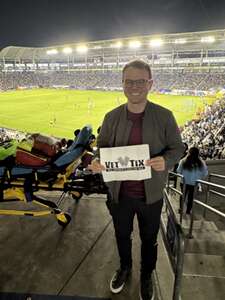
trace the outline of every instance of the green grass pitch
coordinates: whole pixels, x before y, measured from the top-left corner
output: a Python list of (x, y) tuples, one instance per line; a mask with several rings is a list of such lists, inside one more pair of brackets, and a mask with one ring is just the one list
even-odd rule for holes
[[(5, 127), (12, 128), (28, 132), (38, 132), (61, 137), (72, 138), (74, 130), (88, 124), (92, 125), (94, 133), (101, 124), (105, 113), (127, 101), (122, 92), (86, 91), (66, 90), (44, 89), (38, 89), (36, 90), (25, 90), (0, 93), (0, 127)], [(149, 98), (152, 102), (157, 103), (171, 110), (174, 114), (179, 125), (183, 125), (186, 121), (195, 117), (197, 111), (207, 103), (211, 103), (216, 99), (211, 97), (179, 96), (153, 94), (149, 94)]]

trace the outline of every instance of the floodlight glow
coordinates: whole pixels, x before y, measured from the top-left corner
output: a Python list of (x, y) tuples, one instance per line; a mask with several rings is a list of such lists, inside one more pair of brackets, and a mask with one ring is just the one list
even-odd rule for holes
[(49, 49), (51, 50), (47, 50), (46, 53), (49, 55), (53, 55), (58, 53), (58, 50), (56, 49)]
[(202, 43), (211, 43), (215, 42), (215, 37), (213, 36), (205, 36), (207, 37), (202, 37), (201, 40)]
[(141, 44), (141, 42), (136, 40), (131, 41), (129, 42), (129, 46), (130, 48), (135, 49), (140, 48)]
[(111, 44), (111, 47), (114, 48), (118, 48), (118, 49), (122, 47), (122, 43), (123, 42), (119, 41), (113, 44)]
[(79, 45), (78, 47), (77, 45), (76, 51), (79, 53), (86, 53), (88, 51), (88, 47), (85, 45)]
[(185, 39), (179, 38), (181, 39), (175, 39), (174, 43), (177, 44), (183, 44), (187, 43), (186, 39)]
[(62, 50), (64, 54), (68, 54), (72, 53), (72, 49), (70, 47), (66, 47)]
[(95, 49), (101, 49), (103, 47), (99, 45), (92, 47)]
[(149, 44), (150, 44), (151, 47), (159, 47), (163, 44), (163, 40), (161, 39), (154, 39), (152, 40), (151, 40)]

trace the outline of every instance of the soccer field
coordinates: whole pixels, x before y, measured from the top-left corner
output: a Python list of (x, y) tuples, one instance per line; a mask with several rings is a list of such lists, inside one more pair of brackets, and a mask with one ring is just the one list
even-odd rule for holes
[[(25, 90), (0, 93), (0, 127), (5, 127), (12, 128), (28, 132), (39, 132), (61, 137), (72, 138), (74, 130), (88, 124), (92, 125), (94, 133), (101, 124), (105, 113), (127, 101), (122, 92), (85, 91), (45, 89), (38, 89), (36, 90)], [(207, 103), (211, 103), (216, 99), (211, 97), (180, 96), (149, 94), (149, 99), (153, 102), (161, 105), (173, 111), (179, 125), (183, 125), (186, 121), (195, 117), (197, 111)]]

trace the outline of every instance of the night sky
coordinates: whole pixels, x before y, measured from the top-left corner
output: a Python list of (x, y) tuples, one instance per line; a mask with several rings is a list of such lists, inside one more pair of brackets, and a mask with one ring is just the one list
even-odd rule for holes
[(225, 0), (145, 0), (46, 0), (2, 0), (0, 4), (0, 49), (6, 46), (12, 45), (17, 46), (48, 46), (85, 41), (92, 41), (149, 34), (162, 33), (175, 33), (206, 30), (221, 29), (225, 29)]

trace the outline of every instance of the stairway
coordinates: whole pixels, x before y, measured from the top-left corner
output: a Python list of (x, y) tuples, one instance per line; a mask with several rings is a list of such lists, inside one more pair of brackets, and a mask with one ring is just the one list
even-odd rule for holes
[(193, 224), (192, 239), (188, 238), (190, 222), (190, 216), (185, 215), (182, 222), (182, 226), (185, 236), (185, 248), (183, 272), (181, 295), (181, 300), (188, 300), (192, 299), (203, 300), (221, 300), (225, 299), (225, 230), (219, 230), (214, 221), (207, 221), (203, 219), (196, 219)]

